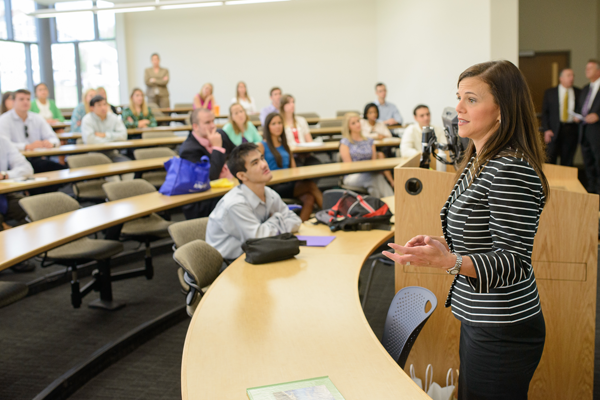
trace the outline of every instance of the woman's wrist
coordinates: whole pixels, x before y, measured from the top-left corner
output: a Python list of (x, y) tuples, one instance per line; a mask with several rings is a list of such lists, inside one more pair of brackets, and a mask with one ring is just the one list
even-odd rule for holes
[(455, 266), (456, 265), (457, 257), (454, 253), (448, 253), (448, 254), (445, 258), (443, 263), (442, 264), (442, 269), (447, 270)]

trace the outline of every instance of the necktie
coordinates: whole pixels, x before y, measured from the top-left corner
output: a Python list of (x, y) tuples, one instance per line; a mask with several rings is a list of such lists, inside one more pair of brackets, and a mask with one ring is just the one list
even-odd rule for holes
[(587, 116), (590, 106), (590, 101), (593, 87), (592, 89), (591, 84), (589, 87), (588, 93), (584, 102), (582, 109), (582, 116)]
[(566, 90), (564, 98), (562, 111), (561, 122), (567, 122), (569, 117), (568, 110), (568, 99), (569, 101), (568, 94), (568, 90)]

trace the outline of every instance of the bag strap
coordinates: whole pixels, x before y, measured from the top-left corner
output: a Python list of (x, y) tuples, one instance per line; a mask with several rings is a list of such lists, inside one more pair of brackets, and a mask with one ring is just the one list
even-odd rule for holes
[(426, 370), (425, 387), (424, 391), (427, 393), (433, 382), (433, 374), (432, 365), (430, 364), (429, 363)]
[(449, 378), (451, 378), (451, 385), (454, 386), (454, 374), (452, 368), (450, 368), (447, 373), (446, 380), (446, 387), (450, 386), (449, 385)]

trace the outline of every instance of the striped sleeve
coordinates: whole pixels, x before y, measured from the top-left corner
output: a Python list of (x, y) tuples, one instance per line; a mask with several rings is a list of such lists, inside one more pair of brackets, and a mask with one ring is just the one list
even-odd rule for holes
[(531, 255), (535, 235), (537, 230), (542, 204), (544, 200), (541, 182), (534, 169), (525, 162), (514, 159), (508, 160), (504, 158), (494, 163), (495, 171), (488, 195), (488, 202), (490, 215), (489, 226), (492, 239), (492, 251), (485, 253), (468, 254), (476, 269), (477, 278), (468, 278), (469, 283), (477, 293), (489, 293), (490, 289), (505, 286), (510, 286), (518, 283), (528, 278), (532, 272)]

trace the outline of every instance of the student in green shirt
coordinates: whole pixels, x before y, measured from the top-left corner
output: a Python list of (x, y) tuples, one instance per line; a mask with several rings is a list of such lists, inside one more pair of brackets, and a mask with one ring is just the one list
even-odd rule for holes
[(64, 118), (61, 112), (55, 104), (54, 100), (48, 98), (49, 94), (49, 90), (45, 83), (40, 83), (35, 86), (35, 100), (31, 102), (30, 111), (40, 114), (48, 123), (53, 124), (64, 122)]
[(122, 113), (122, 118), (127, 129), (138, 128), (156, 127), (157, 123), (150, 108), (148, 107), (142, 90), (138, 88), (134, 88), (130, 97), (130, 106), (124, 109)]
[(254, 125), (250, 121), (243, 106), (238, 103), (233, 103), (229, 109), (229, 122), (222, 128), (226, 133), (233, 144), (237, 146), (245, 142), (260, 143), (262, 142), (262, 138)]

